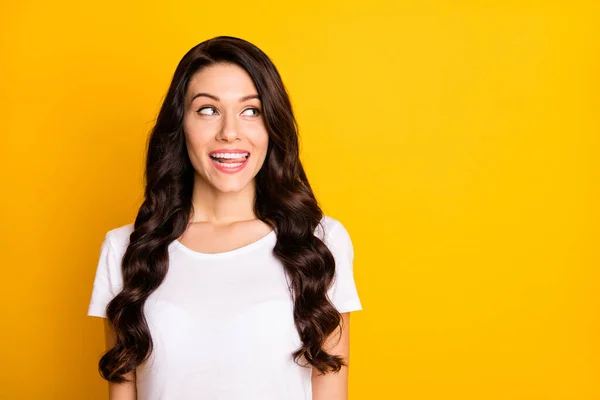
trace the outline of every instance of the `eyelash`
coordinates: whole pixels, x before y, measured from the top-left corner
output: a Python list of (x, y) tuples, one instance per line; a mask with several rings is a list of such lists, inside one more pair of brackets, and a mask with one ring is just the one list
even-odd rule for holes
[[(202, 106), (204, 107), (200, 107), (196, 112), (201, 115), (205, 115), (201, 113), (202, 110), (207, 109), (212, 109), (216, 111), (216, 108), (211, 106)], [(256, 112), (257, 113), (253, 116), (259, 116), (261, 115), (261, 111), (258, 108), (254, 107), (249, 107), (242, 112), (244, 112), (248, 110), (255, 110)], [(214, 115), (216, 114), (211, 114)], [(211, 115), (206, 115), (209, 116)]]

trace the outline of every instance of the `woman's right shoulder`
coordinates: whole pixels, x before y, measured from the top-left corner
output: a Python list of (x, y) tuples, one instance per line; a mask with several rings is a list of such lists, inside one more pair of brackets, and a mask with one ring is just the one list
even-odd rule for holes
[(105, 239), (109, 241), (111, 245), (117, 249), (121, 249), (123, 250), (128, 246), (131, 234), (134, 228), (134, 223), (124, 225), (111, 229), (106, 233), (106, 237)]

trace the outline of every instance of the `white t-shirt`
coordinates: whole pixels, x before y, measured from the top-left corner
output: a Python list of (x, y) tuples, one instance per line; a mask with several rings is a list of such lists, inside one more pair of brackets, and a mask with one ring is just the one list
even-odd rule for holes
[[(178, 241), (173, 241), (169, 246), (169, 270), (164, 281), (145, 303), (144, 310), (154, 344), (150, 358), (136, 368), (138, 400), (310, 400), (312, 396), (311, 380), (312, 368), (300, 366), (294, 362), (292, 354), (301, 344), (293, 319), (293, 305), (282, 263), (271, 253), (278, 237), (272, 232), (248, 245), (226, 252), (210, 254), (193, 251)], [(325, 231), (325, 241), (336, 261), (336, 276), (328, 294), (334, 306), (340, 313), (362, 310), (353, 275), (353, 246), (347, 230), (338, 220), (325, 215), (314, 233), (322, 240)], [(89, 306), (88, 315), (106, 318), (105, 306), (122, 288), (120, 262), (128, 243), (134, 224), (130, 224), (108, 231), (102, 245)], [(305, 364), (303, 356), (298, 362)]]

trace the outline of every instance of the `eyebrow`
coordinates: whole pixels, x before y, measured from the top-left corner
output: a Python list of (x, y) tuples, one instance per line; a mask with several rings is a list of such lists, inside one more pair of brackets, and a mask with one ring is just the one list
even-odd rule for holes
[[(191, 102), (197, 98), (198, 97), (207, 97), (212, 99), (220, 103), (220, 99), (218, 97), (211, 94), (202, 92), (203, 93), (198, 93), (193, 96), (190, 101)], [(239, 99), (239, 102), (243, 102), (252, 99), (256, 99), (260, 100), (260, 96), (257, 94), (253, 94), (245, 96), (244, 96)]]

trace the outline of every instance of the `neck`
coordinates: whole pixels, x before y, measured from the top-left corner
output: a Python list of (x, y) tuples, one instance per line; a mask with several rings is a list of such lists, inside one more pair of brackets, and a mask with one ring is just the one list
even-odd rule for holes
[(255, 181), (253, 180), (241, 190), (237, 192), (223, 192), (208, 184), (203, 180), (196, 176), (192, 195), (193, 215), (192, 223), (206, 222), (216, 226), (225, 225), (236, 222), (257, 219), (254, 211), (255, 189)]

